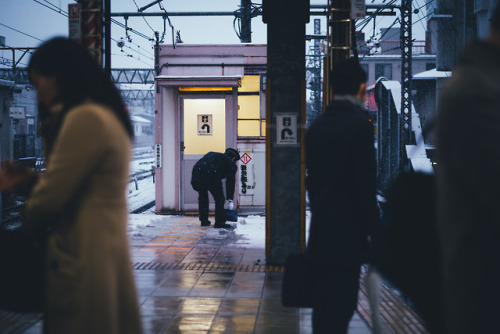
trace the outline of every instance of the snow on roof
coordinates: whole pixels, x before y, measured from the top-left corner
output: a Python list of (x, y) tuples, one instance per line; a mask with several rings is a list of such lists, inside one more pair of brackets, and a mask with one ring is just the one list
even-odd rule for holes
[(385, 86), (387, 90), (390, 90), (395, 104), (396, 110), (398, 114), (401, 114), (401, 86), (399, 81), (389, 80), (385, 80), (380, 82)]
[(413, 76), (413, 79), (421, 80), (430, 79), (447, 78), (451, 77), (452, 73), (451, 71), (439, 71), (435, 68), (430, 70), (419, 73)]
[(131, 117), (130, 117), (133, 122), (146, 123), (151, 123), (151, 121), (149, 121), (149, 120), (139, 116), (132, 115)]

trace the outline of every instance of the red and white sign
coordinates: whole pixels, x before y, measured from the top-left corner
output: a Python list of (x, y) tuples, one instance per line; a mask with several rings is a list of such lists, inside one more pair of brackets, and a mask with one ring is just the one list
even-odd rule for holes
[(351, 19), (359, 20), (360, 19), (364, 19), (366, 15), (366, 0), (351, 0)]
[(81, 40), (81, 26), (80, 9), (80, 5), (78, 4), (68, 4), (68, 20), (69, 26), (68, 37), (71, 39), (79, 41)]
[(252, 159), (246, 152), (240, 159), (240, 160), (243, 164), (247, 165)]

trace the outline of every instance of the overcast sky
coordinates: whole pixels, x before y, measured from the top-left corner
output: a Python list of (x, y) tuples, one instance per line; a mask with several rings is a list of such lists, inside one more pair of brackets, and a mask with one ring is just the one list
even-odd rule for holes
[[(0, 36), (6, 37), (6, 45), (10, 47), (35, 47), (49, 38), (60, 35), (68, 36), (68, 18), (64, 15), (68, 10), (68, 4), (75, 3), (75, 0), (0, 0)], [(221, 44), (240, 43), (233, 27), (233, 17), (218, 16), (214, 17), (180, 17), (172, 16), (170, 20), (176, 31), (179, 30), (183, 42), (189, 44)], [(153, 43), (144, 38), (130, 32), (131, 43), (127, 38), (125, 29), (112, 23), (112, 68), (153, 68)], [(166, 10), (172, 12), (201, 11), (232, 11), (237, 10), (240, 4), (240, 0), (165, 0), (161, 3)], [(146, 21), (140, 17), (131, 17), (128, 21), (129, 27), (153, 39), (154, 31), (163, 32), (163, 18), (147, 17)], [(154, 1), (152, 0), (111, 0), (111, 13), (128, 12), (137, 12), (137, 9)], [(421, 20), (425, 12), (423, 6), (428, 0), (413, 0), (413, 8), (422, 8), (419, 13), (413, 15), (414, 27), (414, 38), (420, 40), (424, 38), (425, 20)], [(252, 19), (252, 43), (266, 43), (266, 25), (262, 23), (261, 16)], [(394, 21), (395, 17), (377, 19), (374, 33), (378, 33), (380, 28), (387, 27)], [(0, 64), (11, 59), (11, 51), (0, 51)], [(164, 43), (172, 43), (171, 29), (167, 24), (167, 28)], [(373, 32), (373, 22), (369, 22), (365, 31), (368, 38)], [(311, 17), (311, 22), (307, 27), (307, 34), (313, 34), (313, 20), (320, 17)], [(145, 12), (161, 12), (159, 5), (149, 8)], [(121, 49), (117, 47), (116, 42), (123, 38), (126, 46)], [(321, 33), (326, 34), (326, 22), (322, 17)], [(311, 0), (311, 4), (326, 4), (327, 0)], [(367, 4), (374, 3), (391, 2), (382, 0), (367, 0)], [(25, 56), (19, 66), (26, 66), (29, 57)], [(112, 17), (117, 21), (124, 23), (124, 19), (120, 17)], [(263, 0), (255, 0), (259, 5)], [(16, 53), (17, 58), (22, 54)]]

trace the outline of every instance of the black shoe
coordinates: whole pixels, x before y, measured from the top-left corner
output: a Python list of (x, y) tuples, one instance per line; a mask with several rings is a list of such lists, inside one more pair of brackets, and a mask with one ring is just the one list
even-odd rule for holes
[(214, 228), (221, 228), (230, 229), (235, 228), (232, 225), (224, 223), (216, 223), (214, 226)]
[(204, 221), (201, 221), (201, 226), (210, 226), (211, 224), (212, 223), (208, 220)]

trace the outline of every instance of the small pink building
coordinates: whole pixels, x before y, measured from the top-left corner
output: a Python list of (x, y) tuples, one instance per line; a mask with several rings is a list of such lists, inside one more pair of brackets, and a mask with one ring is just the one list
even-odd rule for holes
[(208, 151), (224, 152), (226, 147), (238, 148), (243, 159), (239, 162), (235, 198), (241, 208), (263, 207), (265, 203), (265, 97), (266, 45), (239, 44), (235, 45), (190, 45), (179, 44), (175, 47), (162, 44), (159, 55), (160, 74), (156, 76), (155, 106), (155, 145), (157, 158), (156, 167), (156, 204), (155, 211), (159, 213), (197, 211), (197, 194), (191, 187), (190, 183), (192, 166)]

